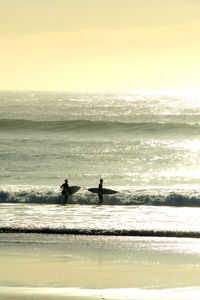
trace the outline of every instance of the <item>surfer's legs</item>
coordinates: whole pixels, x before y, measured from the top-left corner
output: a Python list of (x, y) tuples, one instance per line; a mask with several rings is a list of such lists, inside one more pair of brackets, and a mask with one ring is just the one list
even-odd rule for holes
[(103, 202), (103, 195), (102, 194), (98, 194), (99, 198), (99, 204), (102, 204)]
[(63, 202), (64, 206), (66, 204), (68, 199), (68, 195), (65, 194), (65, 198)]

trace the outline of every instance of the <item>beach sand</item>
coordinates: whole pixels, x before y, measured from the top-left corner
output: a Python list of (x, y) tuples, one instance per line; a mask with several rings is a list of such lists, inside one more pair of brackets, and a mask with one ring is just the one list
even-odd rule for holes
[(46, 235), (44, 240), (41, 235), (33, 239), (33, 235), (29, 240), (30, 235), (23, 235), (22, 239), (17, 235), (6, 234), (1, 240), (0, 261), (1, 270), (0, 275), (0, 299), (84, 299), (199, 299), (200, 291), (200, 261), (198, 251), (200, 241), (198, 239), (136, 238), (99, 237), (67, 236), (54, 237)]

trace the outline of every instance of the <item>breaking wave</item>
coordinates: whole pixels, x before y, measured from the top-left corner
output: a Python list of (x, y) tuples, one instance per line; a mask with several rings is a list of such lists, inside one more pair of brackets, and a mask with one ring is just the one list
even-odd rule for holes
[[(166, 190), (160, 189), (133, 190), (131, 189), (121, 190), (116, 187), (114, 188), (120, 191), (114, 195), (104, 195), (104, 205), (137, 205), (162, 206), (185, 207), (200, 207), (200, 191), (190, 190), (184, 191), (178, 190), (174, 191), (165, 189)], [(0, 203), (20, 203), (29, 204), (33, 203), (38, 204), (63, 204), (63, 197), (60, 192), (57, 188), (49, 187), (43, 187), (35, 186), (37, 187), (27, 186), (4, 186), (0, 188)], [(87, 189), (82, 188), (80, 191), (68, 199), (68, 204), (91, 205), (96, 205), (98, 202), (98, 196), (87, 191)]]

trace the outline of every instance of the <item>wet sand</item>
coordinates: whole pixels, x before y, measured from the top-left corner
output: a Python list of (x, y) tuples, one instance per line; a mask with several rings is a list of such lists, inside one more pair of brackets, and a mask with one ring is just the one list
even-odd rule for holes
[(200, 289), (200, 262), (199, 251), (200, 241), (196, 239), (140, 238), (80, 237), (65, 236), (61, 237), (35, 236), (25, 235), (21, 239), (20, 234), (11, 236), (4, 235), (0, 243), (0, 264), (1, 268), (0, 277), (0, 299), (70, 299), (74, 300), (97, 299), (199, 299)]

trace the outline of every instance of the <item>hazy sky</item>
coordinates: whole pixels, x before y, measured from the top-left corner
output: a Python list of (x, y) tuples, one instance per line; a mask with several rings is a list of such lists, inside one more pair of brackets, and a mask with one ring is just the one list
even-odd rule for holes
[(200, 0), (0, 0), (0, 89), (62, 90), (103, 89), (150, 89), (199, 88), (200, 68)]

